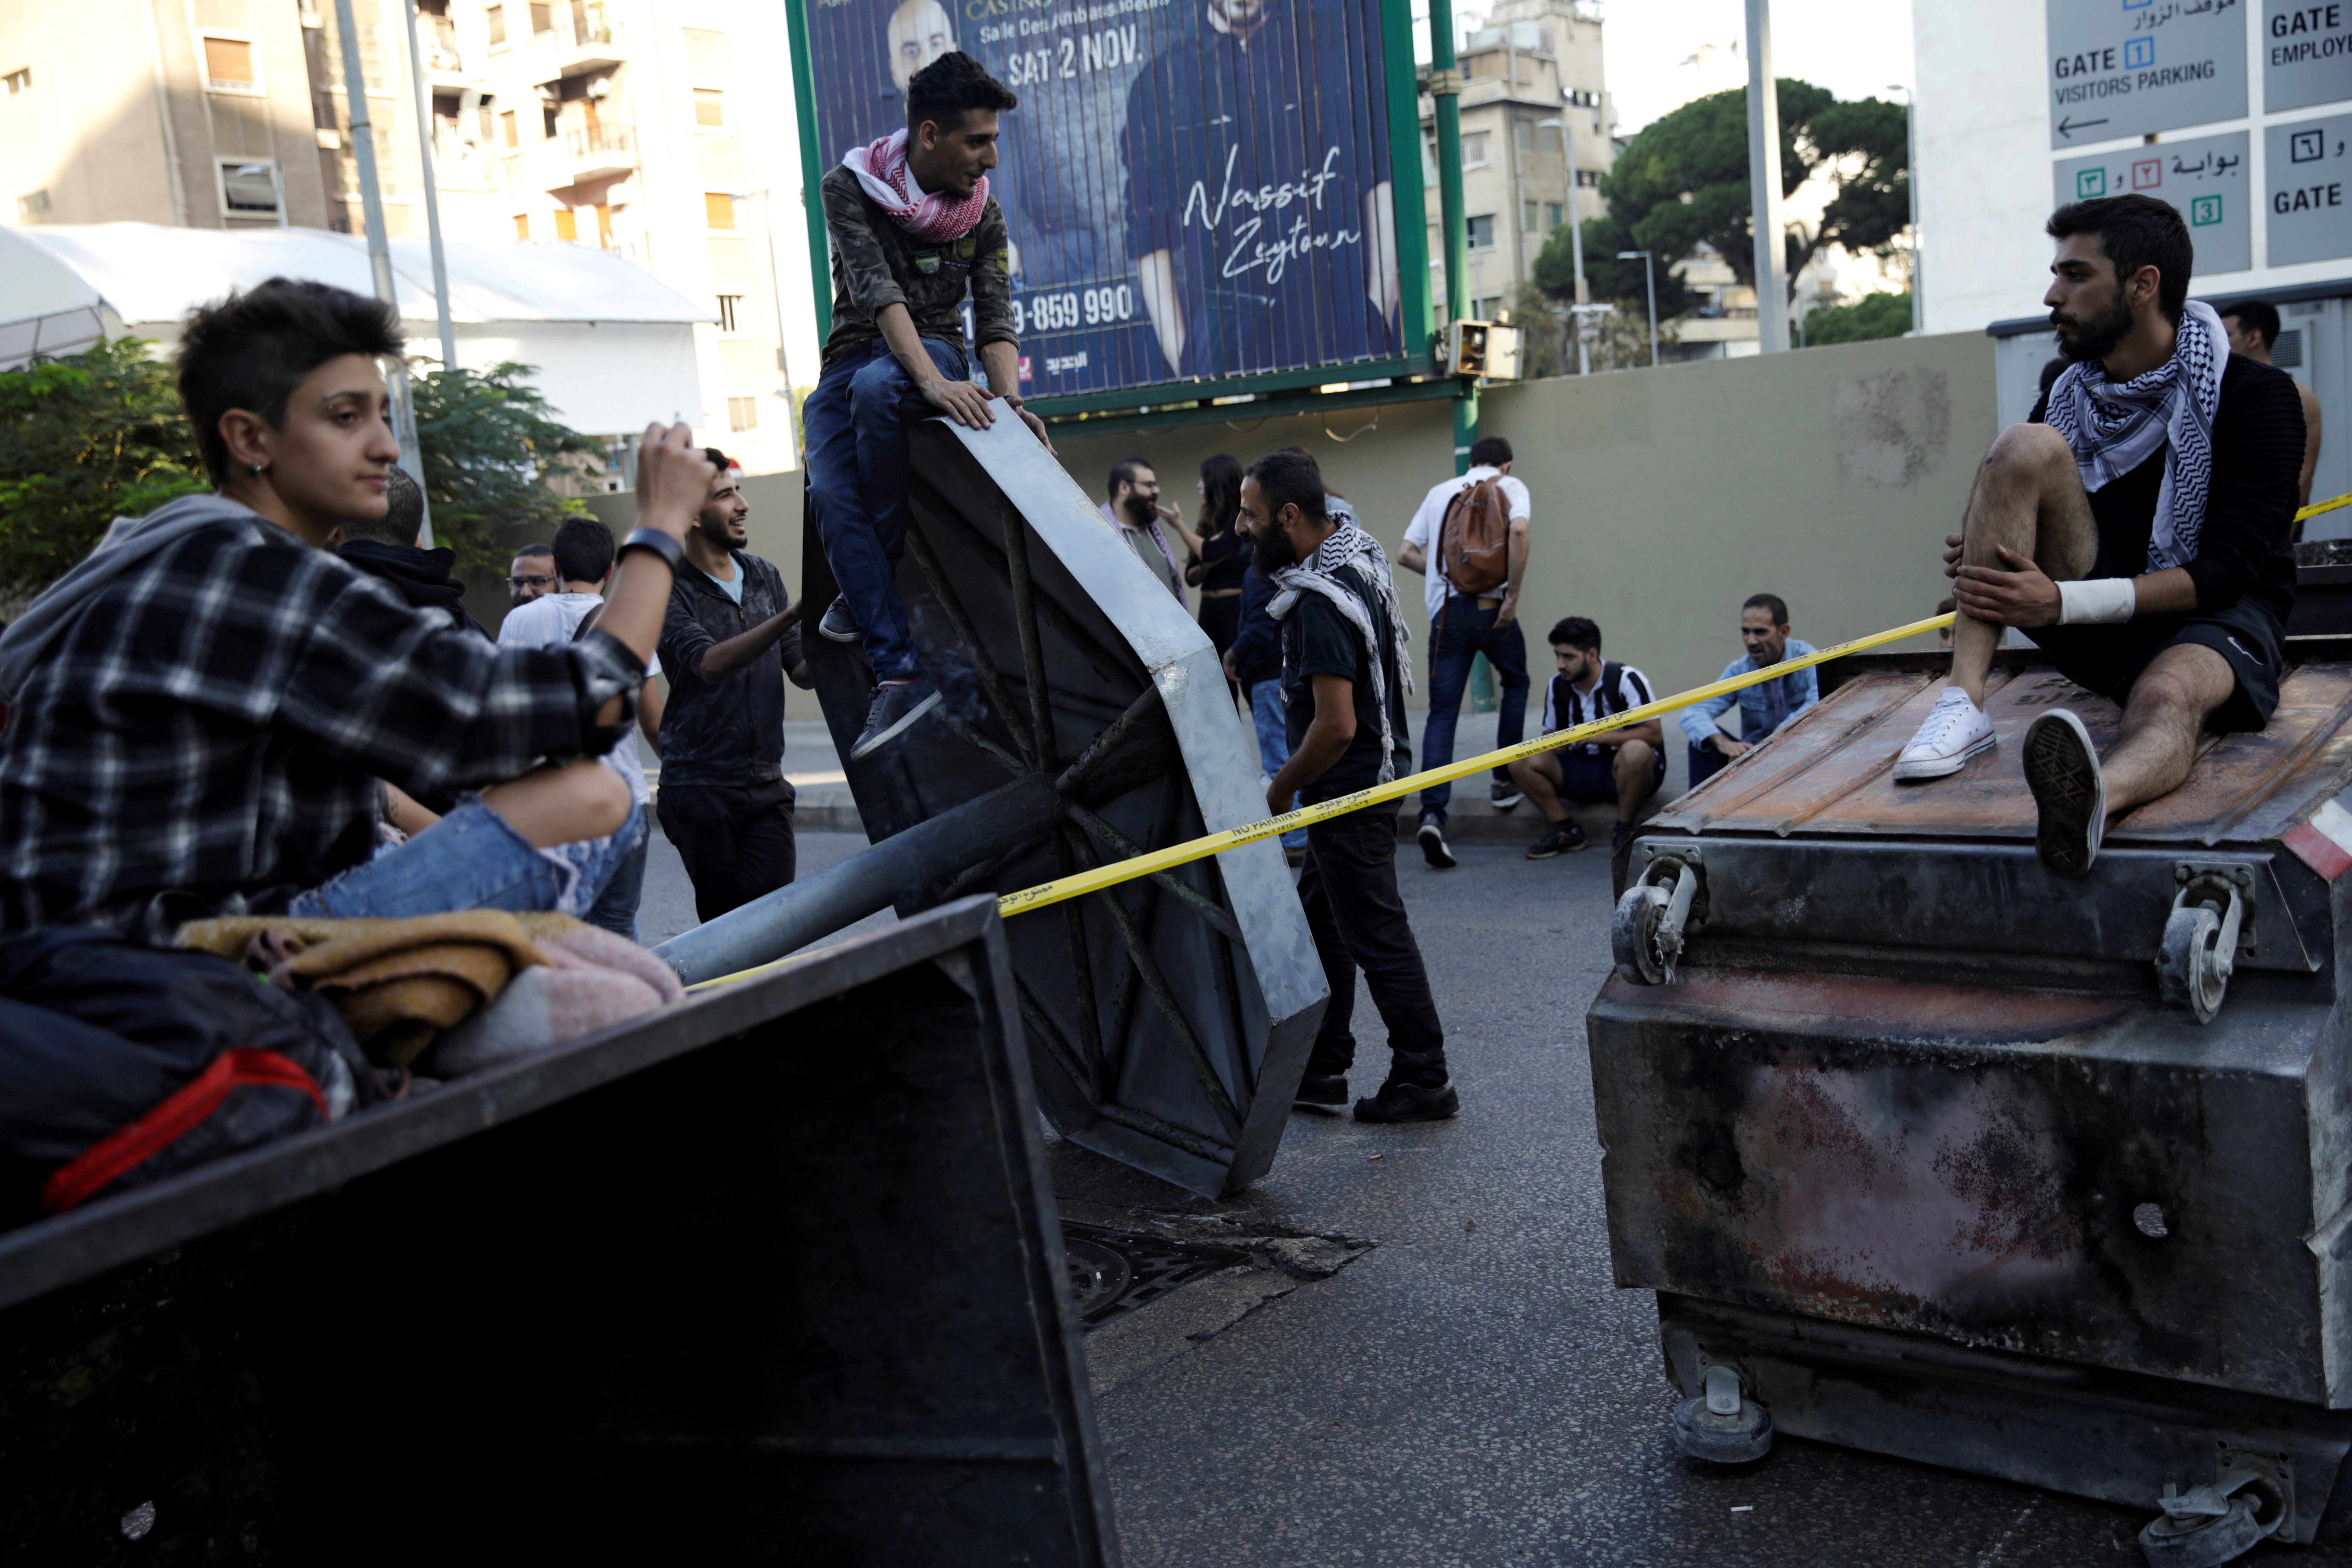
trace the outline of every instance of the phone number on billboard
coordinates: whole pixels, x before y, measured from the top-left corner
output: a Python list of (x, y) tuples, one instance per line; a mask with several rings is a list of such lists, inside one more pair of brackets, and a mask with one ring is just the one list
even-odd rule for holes
[(1124, 284), (1014, 299), (1015, 331), (1025, 333), (1033, 328), (1046, 331), (1129, 321), (1135, 312), (1131, 288)]

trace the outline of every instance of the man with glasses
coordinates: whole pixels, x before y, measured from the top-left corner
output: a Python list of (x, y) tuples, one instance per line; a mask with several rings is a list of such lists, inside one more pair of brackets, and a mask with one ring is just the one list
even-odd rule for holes
[(558, 582), (553, 552), (548, 544), (533, 543), (522, 547), (513, 559), (507, 580), (513, 605), (519, 606), (553, 592)]

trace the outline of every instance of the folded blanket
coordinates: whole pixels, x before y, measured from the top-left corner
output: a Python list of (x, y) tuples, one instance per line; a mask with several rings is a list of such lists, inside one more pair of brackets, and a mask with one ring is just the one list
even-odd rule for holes
[(552, 1001), (518, 1009), (489, 1048), (472, 1048), (435, 1063), (435, 1076), (448, 1077), (627, 1019), (684, 996), (669, 967), (626, 940), (564, 915), (470, 910), (394, 920), (241, 917), (191, 922), (178, 932), (179, 944), (244, 960), (281, 988), (315, 990), (331, 1000), (372, 1058), (406, 1068), (446, 1032), (481, 1012), (522, 976), (546, 972), (530, 994)]

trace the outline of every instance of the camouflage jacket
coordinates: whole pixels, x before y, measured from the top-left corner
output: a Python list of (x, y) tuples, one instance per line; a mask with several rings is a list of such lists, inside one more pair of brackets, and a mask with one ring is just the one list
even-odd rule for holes
[(1011, 305), (1007, 227), (1002, 210), (992, 195), (977, 226), (963, 238), (940, 245), (920, 245), (865, 194), (854, 171), (837, 165), (822, 179), (821, 191), (831, 245), (835, 288), (831, 330), (821, 358), (827, 367), (846, 357), (865, 357), (881, 334), (875, 318), (890, 303), (906, 305), (919, 336), (951, 342), (966, 353), (961, 304), (970, 286), (978, 342), (1018, 342)]

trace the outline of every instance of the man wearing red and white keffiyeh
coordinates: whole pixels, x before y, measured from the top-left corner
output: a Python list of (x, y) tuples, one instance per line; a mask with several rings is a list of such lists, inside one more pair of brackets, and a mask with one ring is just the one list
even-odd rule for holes
[[(832, 641), (863, 645), (877, 684), (866, 727), (849, 754), (858, 760), (903, 736), (941, 701), (939, 688), (923, 668), (894, 576), (908, 524), (907, 420), (937, 411), (969, 427), (988, 428), (1007, 407), (1047, 446), (1044, 424), (1022, 407), (1006, 224), (987, 176), (998, 163), (999, 116), (1018, 100), (968, 54), (947, 52), (907, 82), (908, 129), (851, 149), (820, 184), (834, 259), (835, 296), (820, 383), (803, 406), (809, 493), (827, 563), (840, 590), (817, 628)], [(961, 311), (968, 293), (986, 385), (974, 381)]]

